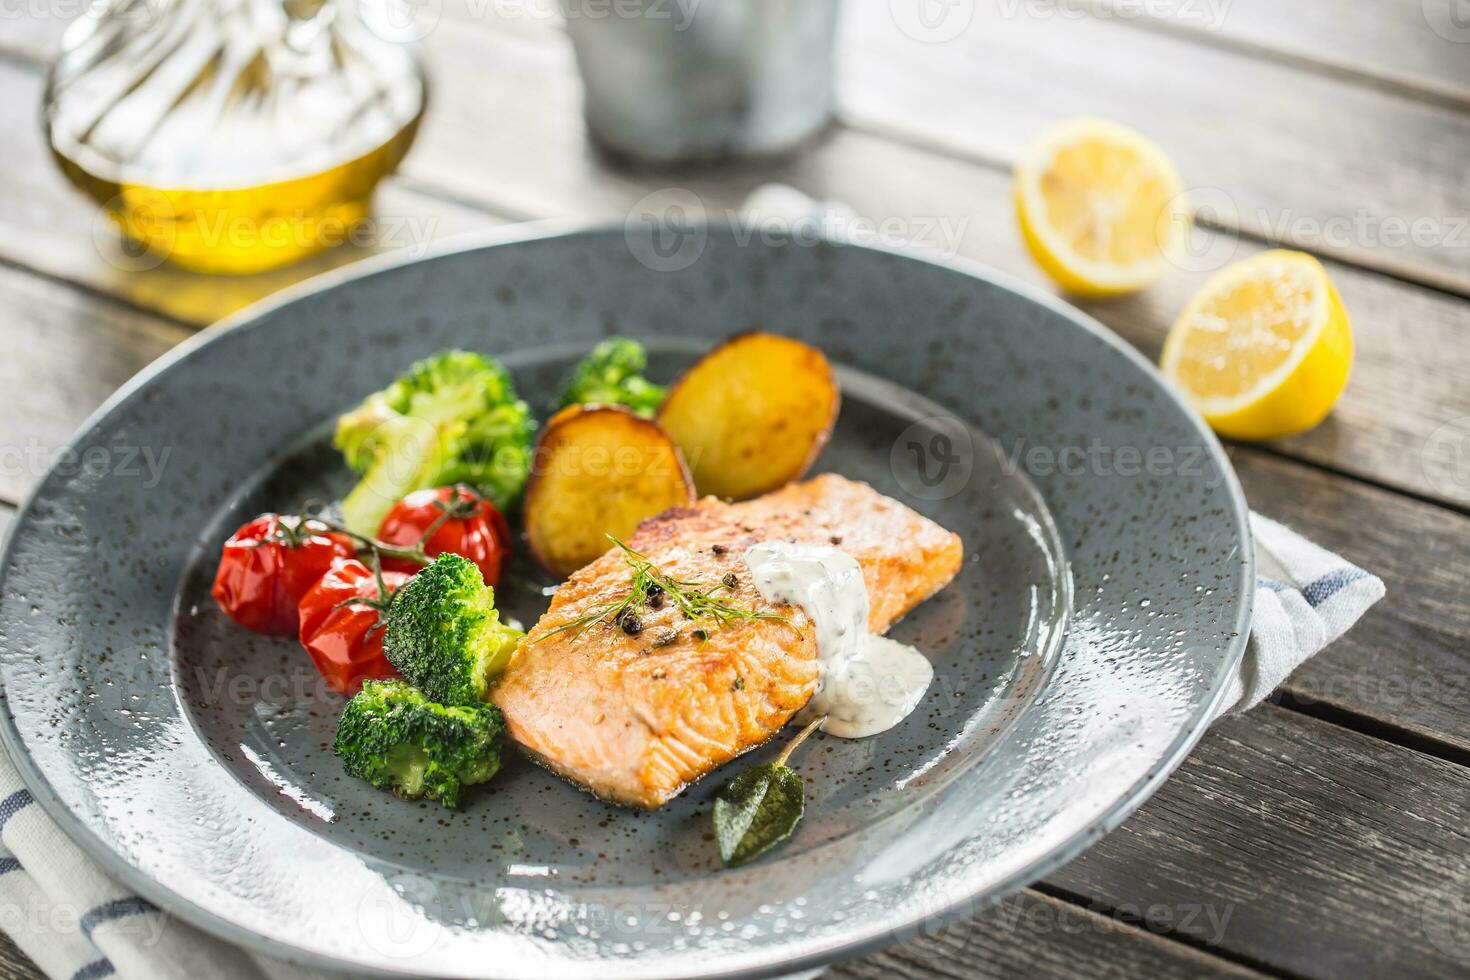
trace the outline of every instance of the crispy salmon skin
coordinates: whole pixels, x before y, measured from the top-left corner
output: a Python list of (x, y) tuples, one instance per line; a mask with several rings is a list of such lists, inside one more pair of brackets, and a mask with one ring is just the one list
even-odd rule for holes
[(504, 713), (511, 737), (542, 763), (602, 797), (626, 805), (657, 808), (691, 782), (775, 735), (812, 695), (818, 675), (814, 632), (801, 609), (767, 603), (753, 586), (742, 556), (750, 546), (769, 539), (838, 546), (858, 560), (870, 595), (870, 629), (878, 633), (950, 582), (960, 567), (963, 549), (959, 537), (864, 484), (825, 474), (744, 503), (730, 504), (710, 497), (644, 521), (628, 544), (672, 578), (713, 586), (733, 572), (735, 588), (719, 593), (733, 607), (773, 612), (790, 620), (740, 619), (704, 636), (670, 603), (638, 610), (642, 628), (634, 635), (607, 621), (579, 631), (556, 629), (628, 596), (632, 579), (623, 552), (613, 549), (577, 572), (558, 590), (548, 611), (525, 638), (491, 696)]

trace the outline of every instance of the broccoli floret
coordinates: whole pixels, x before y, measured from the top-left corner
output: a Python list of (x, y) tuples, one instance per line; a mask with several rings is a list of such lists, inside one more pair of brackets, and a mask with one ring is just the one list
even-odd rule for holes
[(500, 741), (506, 728), (500, 710), (488, 704), (446, 706), (429, 700), (423, 693), (403, 681), (368, 681), (346, 706), (340, 718), (335, 747), (348, 774), (408, 798), (429, 797), (448, 807), (457, 807), (462, 787), (488, 781), (500, 767)]
[(414, 490), (459, 483), (473, 485), (503, 512), (519, 497), (529, 473), (532, 441), (536, 425), (525, 402), (518, 399), (508, 372), (491, 358), (465, 351), (445, 351), (414, 364), (407, 373), (338, 419), (334, 441), (348, 465), (363, 477), (343, 501), (343, 515), (348, 528), (365, 535), (375, 535), (388, 511), (401, 497)]
[(424, 691), (431, 699), (447, 704), (476, 704), (484, 701), (491, 680), (507, 666), (523, 633), (499, 621), (492, 589), (484, 584), (480, 570), (473, 562), (455, 554), (444, 554), (400, 587), (386, 613), (383, 638), (384, 655), (406, 679)]
[(647, 365), (645, 351), (638, 342), (622, 337), (612, 337), (600, 343), (574, 367), (561, 400), (561, 407), (584, 404), (602, 404), (621, 405), (644, 417), (652, 417), (664, 399), (666, 392), (664, 387), (651, 383), (641, 375)]

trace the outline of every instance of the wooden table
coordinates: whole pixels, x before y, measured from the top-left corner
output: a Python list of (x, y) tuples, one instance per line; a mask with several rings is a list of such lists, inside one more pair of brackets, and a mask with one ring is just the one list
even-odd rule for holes
[[(1465, 976), (1470, 973), (1470, 441), (1470, 25), (1458, 0), (1165, 0), (1088, 4), (1060, 0), (958, 1), (939, 30), (948, 40), (905, 36), (881, 0), (849, 2), (841, 51), (841, 116), (832, 131), (793, 160), (667, 175), (613, 171), (587, 145), (580, 117), (580, 93), (568, 44), (544, 5), (449, 0), (426, 46), (438, 87), (417, 147), (379, 199), (385, 227), (408, 244), (543, 215), (622, 219), (645, 194), (675, 185), (695, 192), (716, 217), (764, 181), (785, 181), (818, 198), (844, 200), (863, 216), (959, 222), (958, 253), (1045, 285), (1020, 245), (1011, 213), (1009, 165), (1034, 130), (1061, 116), (1093, 112), (1135, 125), (1162, 141), (1194, 188), (1211, 249), (1241, 257), (1280, 243), (1322, 256), (1353, 317), (1359, 350), (1351, 386), (1332, 418), (1311, 433), (1267, 445), (1229, 447), (1252, 507), (1294, 526), (1385, 578), (1389, 594), (1351, 634), (1297, 671), (1270, 704), (1217, 725), (1150, 803), (1074, 863), (988, 912), (834, 970), (833, 976)], [(282, 273), (222, 282), (166, 269), (132, 274), (110, 266), (93, 244), (94, 211), (56, 175), (35, 124), (44, 64), (64, 23), (29, 6), (0, 29), (0, 309), (0, 523), (7, 522), (51, 451), (121, 382), (203, 325), (282, 286), (372, 251), (347, 247)], [(1168, 325), (1204, 274), (1182, 273), (1142, 296), (1086, 309), (1153, 358)], [(11, 950), (0, 973), (29, 977), (33, 970)]]

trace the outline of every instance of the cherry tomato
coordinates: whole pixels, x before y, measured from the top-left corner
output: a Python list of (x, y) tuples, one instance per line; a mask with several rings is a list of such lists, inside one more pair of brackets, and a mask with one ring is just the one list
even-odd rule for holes
[(240, 625), (260, 633), (290, 635), (298, 629), (298, 603), (337, 558), (352, 558), (356, 552), (349, 537), (328, 530), (318, 522), (266, 513), (241, 526), (225, 543), (211, 592), (222, 610)]
[[(355, 694), (361, 689), (363, 680), (394, 677), (398, 674), (383, 654), (380, 611), (384, 598), (374, 572), (360, 561), (348, 558), (335, 560), (325, 575), (303, 597), (300, 604), (300, 638), (322, 676), (333, 689), (343, 694)], [(396, 571), (383, 571), (382, 582), (389, 596), (412, 576)]]
[[(378, 540), (394, 545), (410, 547), (423, 541), (425, 552), (431, 558), (447, 552), (473, 560), (479, 566), (486, 585), (496, 586), (510, 558), (511, 537), (506, 521), (494, 505), (467, 486), (457, 485), (416, 491), (407, 495), (392, 508), (379, 529)], [(421, 567), (411, 561), (386, 559), (383, 568), (412, 572)]]

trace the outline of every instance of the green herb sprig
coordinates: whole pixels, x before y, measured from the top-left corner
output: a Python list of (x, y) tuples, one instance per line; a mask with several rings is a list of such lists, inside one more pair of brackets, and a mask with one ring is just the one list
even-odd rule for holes
[(734, 867), (759, 857), (791, 836), (804, 814), (804, 783), (800, 776), (785, 764), (794, 750), (825, 723), (827, 716), (823, 715), (807, 725), (791, 742), (774, 762), (753, 768), (732, 778), (719, 791), (714, 802), (713, 819), (714, 832), (722, 861), (728, 867)]
[(731, 575), (711, 586), (692, 581), (677, 579), (660, 570), (647, 556), (638, 552), (610, 533), (609, 538), (623, 553), (631, 575), (630, 591), (625, 597), (607, 603), (582, 616), (561, 624), (543, 633), (532, 642), (537, 643), (550, 637), (571, 631), (575, 640), (599, 623), (626, 624), (636, 620), (636, 610), (642, 606), (660, 602), (665, 595), (687, 619), (712, 624), (712, 629), (705, 628), (707, 634), (736, 621), (767, 620), (781, 623), (800, 633), (787, 617), (761, 610), (737, 608), (719, 596), (722, 591), (738, 586)]

